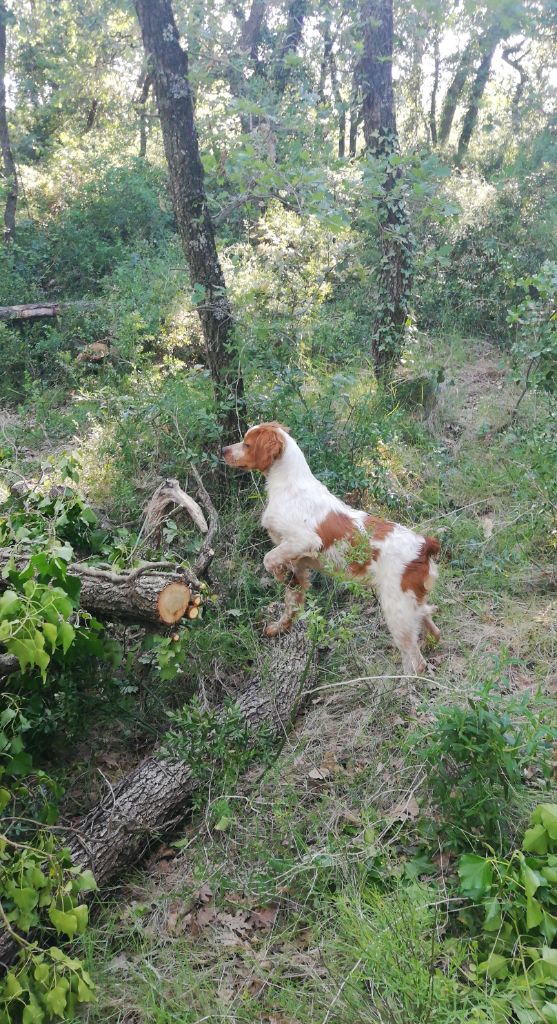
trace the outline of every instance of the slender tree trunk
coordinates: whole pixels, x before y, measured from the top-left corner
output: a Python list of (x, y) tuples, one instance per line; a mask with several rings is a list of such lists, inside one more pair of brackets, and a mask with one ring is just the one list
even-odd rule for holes
[(392, 75), (393, 31), (393, 13), (392, 0), (365, 0), (363, 7), (364, 52), (362, 60), (364, 136), (368, 153), (378, 164), (383, 182), (377, 208), (380, 234), (381, 258), (379, 272), (379, 294), (372, 334), (372, 354), (377, 376), (386, 379), (398, 361), (404, 344), (404, 333), (409, 311), (409, 301), (412, 273), (412, 251), (411, 236), (403, 190), (403, 184), (398, 164), (392, 161), (398, 152), (398, 145)]
[(357, 150), (357, 145), (358, 129), (362, 119), (361, 92), (361, 68), (359, 60), (355, 65), (352, 77), (352, 84), (350, 102), (349, 144), (349, 158), (355, 158)]
[(482, 58), (473, 80), (470, 92), (468, 106), (463, 121), (456, 154), (455, 166), (460, 166), (468, 150), (469, 144), (478, 119), (479, 109), (485, 90), (489, 76), (493, 59), (500, 37), (498, 30), (494, 30), (486, 35), (482, 49)]
[(449, 137), (458, 103), (463, 92), (473, 65), (474, 44), (472, 39), (467, 45), (461, 56), (454, 76), (449, 86), (442, 105), (438, 133), (438, 141), (441, 146), (445, 145)]
[(204, 187), (204, 177), (195, 125), (192, 95), (188, 77), (188, 58), (181, 46), (170, 0), (134, 0), (154, 84), (176, 218), (190, 272), (192, 286), (198, 295), (198, 310), (205, 342), (208, 362), (218, 397), (226, 402), (227, 412), (221, 419), (224, 430), (230, 433), (242, 426), (243, 385), (234, 343), (232, 314), (223, 273), (216, 247), (213, 228)]
[(516, 86), (513, 96), (511, 106), (511, 124), (513, 135), (515, 135), (519, 132), (521, 125), (520, 105), (528, 79), (527, 73), (519, 60), (517, 56), (513, 57), (522, 47), (522, 43), (514, 47), (506, 47), (502, 53), (503, 60), (517, 72), (519, 76), (519, 81)]
[(331, 83), (338, 119), (338, 157), (342, 159), (345, 155), (346, 125), (346, 111), (342, 97), (338, 80), (337, 68), (335, 55), (331, 49), (329, 55), (329, 60)]
[(98, 111), (99, 105), (99, 100), (95, 98), (92, 101), (87, 114), (86, 122), (85, 126), (84, 133), (88, 133), (93, 129)]
[(152, 83), (152, 75), (148, 73), (141, 77), (139, 83), (141, 90), (137, 104), (137, 108), (139, 116), (139, 137), (140, 141), (138, 154), (140, 158), (145, 158), (147, 153), (147, 103)]
[(4, 241), (8, 243), (14, 240), (15, 232), (15, 223), (18, 194), (18, 180), (16, 166), (11, 147), (7, 117), (5, 80), (6, 76), (6, 26), (8, 14), (4, 0), (0, 0), (0, 149), (3, 165), (3, 174), (7, 184), (7, 190), (4, 213)]
[(275, 80), (276, 90), (279, 96), (283, 96), (290, 74), (290, 66), (288, 62), (288, 57), (295, 55), (302, 37), (303, 28), (308, 6), (308, 0), (291, 0), (288, 11), (288, 16), (284, 39), (278, 53)]
[(437, 146), (437, 96), (439, 83), (440, 65), (439, 42), (439, 33), (436, 28), (433, 47), (434, 57), (434, 71), (430, 101), (429, 122), (430, 137), (432, 146)]

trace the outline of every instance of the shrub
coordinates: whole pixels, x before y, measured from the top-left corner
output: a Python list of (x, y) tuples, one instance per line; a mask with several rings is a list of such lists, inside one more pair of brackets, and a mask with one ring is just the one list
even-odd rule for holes
[(495, 690), (493, 682), (487, 682), (476, 696), (469, 699), (466, 706), (441, 707), (436, 713), (434, 727), (424, 736), (413, 738), (412, 743), (419, 747), (425, 760), (427, 784), (438, 812), (438, 825), (441, 835), (452, 845), (458, 848), (478, 841), (502, 850), (512, 829), (513, 801), (524, 780), (524, 768), (537, 760), (548, 779), (551, 773), (551, 746), (557, 735), (557, 729), (544, 721), (541, 705), (535, 706), (527, 693), (520, 699), (513, 698), (506, 700)]

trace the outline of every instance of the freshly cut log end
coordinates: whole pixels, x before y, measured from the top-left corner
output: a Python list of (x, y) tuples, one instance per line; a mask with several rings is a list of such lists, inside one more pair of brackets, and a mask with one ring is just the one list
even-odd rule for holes
[(199, 607), (193, 604), (187, 609), (186, 615), (188, 619), (196, 619), (199, 615)]
[(172, 625), (181, 619), (189, 605), (191, 594), (190, 589), (184, 584), (173, 582), (164, 588), (160, 593), (157, 602), (157, 610), (161, 622), (167, 625)]

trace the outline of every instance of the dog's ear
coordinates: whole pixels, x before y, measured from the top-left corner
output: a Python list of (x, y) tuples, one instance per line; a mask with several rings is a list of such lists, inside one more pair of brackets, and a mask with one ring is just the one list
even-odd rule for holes
[(267, 472), (275, 460), (282, 455), (285, 445), (285, 440), (281, 434), (281, 430), (285, 429), (281, 425), (273, 423), (265, 424), (258, 428), (254, 441), (253, 455), (254, 467), (262, 472)]

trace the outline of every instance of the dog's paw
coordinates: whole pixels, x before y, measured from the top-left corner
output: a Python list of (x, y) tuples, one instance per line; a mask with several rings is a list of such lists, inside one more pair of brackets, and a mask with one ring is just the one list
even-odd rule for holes
[(272, 637), (276, 636), (285, 631), (285, 626), (281, 619), (276, 621), (268, 623), (265, 627), (264, 631), (264, 635), (268, 637)]
[(278, 578), (284, 574), (284, 564), (278, 559), (273, 550), (271, 550), (265, 554), (263, 561), (264, 568), (273, 575)]

